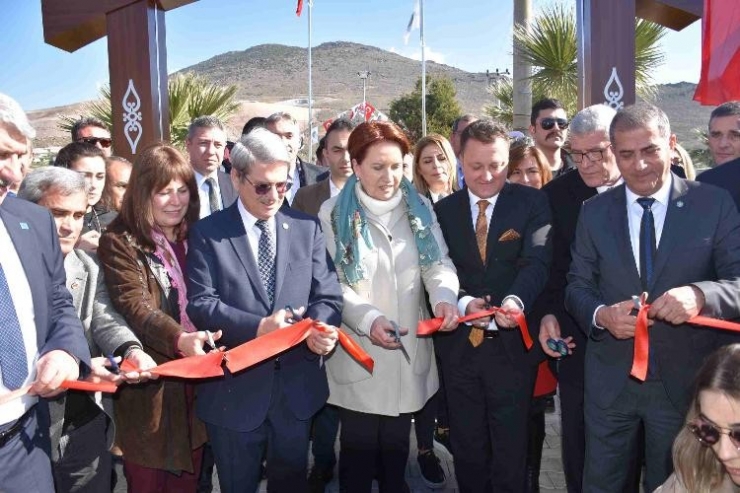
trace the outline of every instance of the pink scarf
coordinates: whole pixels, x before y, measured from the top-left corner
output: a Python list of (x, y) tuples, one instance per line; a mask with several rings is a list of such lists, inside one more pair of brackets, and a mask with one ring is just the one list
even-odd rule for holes
[[(180, 324), (186, 332), (195, 332), (197, 329), (189, 318), (186, 312), (187, 300), (187, 289), (182, 270), (175, 254), (167, 238), (159, 231), (153, 229), (151, 233), (156, 247), (154, 254), (164, 265), (166, 271), (170, 278), (172, 287), (177, 289), (180, 318)], [(187, 241), (183, 240), (185, 250), (187, 253)]]

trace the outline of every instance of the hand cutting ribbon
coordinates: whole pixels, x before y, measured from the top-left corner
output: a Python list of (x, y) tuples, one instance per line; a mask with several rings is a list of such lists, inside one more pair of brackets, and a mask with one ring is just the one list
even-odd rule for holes
[[(529, 332), (525, 317), (523, 313), (519, 311), (515, 312), (497, 307), (492, 307), (486, 310), (477, 312), (462, 316), (457, 319), (458, 323), (465, 323), (480, 318), (494, 315), (499, 312), (506, 314), (515, 318), (517, 322), (523, 342), (528, 350), (533, 346), (533, 342)], [(420, 321), (417, 327), (417, 336), (425, 336), (433, 334), (439, 330), (444, 320), (443, 318), (433, 318)]]
[[(635, 328), (633, 362), (630, 375), (641, 381), (645, 381), (647, 376), (649, 356), (649, 337), (648, 330), (649, 326), (647, 313), (650, 308), (649, 304), (645, 303), (647, 295), (643, 294), (636, 303), (636, 308), (638, 308), (637, 320)], [(701, 326), (740, 332), (740, 323), (726, 321), (703, 316), (694, 316), (685, 323)]]
[[(275, 356), (299, 344), (309, 336), (311, 330), (325, 331), (325, 325), (307, 318), (288, 327), (270, 333), (247, 342), (227, 351), (212, 351), (204, 355), (191, 356), (167, 362), (147, 371), (158, 376), (193, 379), (224, 377), (222, 364), (225, 360), (228, 369), (233, 373), (243, 370)], [(374, 367), (374, 362), (370, 356), (346, 334), (338, 330), (338, 343), (360, 364), (372, 374)], [(107, 382), (75, 381), (67, 380), (62, 383), (61, 388), (112, 393), (118, 388), (116, 384)], [(0, 397), (0, 405), (27, 394), (31, 386), (27, 386)], [(119, 366), (124, 372), (139, 371), (128, 359)]]

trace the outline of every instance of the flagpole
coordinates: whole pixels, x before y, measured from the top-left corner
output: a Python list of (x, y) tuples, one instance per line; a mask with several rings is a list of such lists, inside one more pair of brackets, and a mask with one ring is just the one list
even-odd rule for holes
[(423, 10), (424, 0), (420, 0), (420, 8), (419, 12), (420, 16), (420, 36), (421, 52), (422, 74), (421, 110), (422, 112), (422, 136), (427, 136), (426, 97), (426, 64), (424, 34), (424, 19)]
[(309, 0), (308, 3), (308, 125), (309, 129), (308, 134), (308, 152), (307, 161), (311, 161), (313, 153), (312, 150), (313, 145), (312, 138), (313, 140), (312, 107), (312, 27), (312, 20), (313, 0)]

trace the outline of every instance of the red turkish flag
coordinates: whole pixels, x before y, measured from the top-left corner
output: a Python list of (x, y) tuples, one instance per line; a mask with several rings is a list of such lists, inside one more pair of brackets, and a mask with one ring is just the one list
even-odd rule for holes
[(736, 0), (704, 0), (704, 15), (702, 21), (702, 66), (700, 80), (693, 99), (704, 105), (718, 105), (727, 101), (740, 99), (740, 3)]
[(303, 0), (298, 0), (296, 10), (296, 15), (299, 16), (301, 15), (303, 6)]

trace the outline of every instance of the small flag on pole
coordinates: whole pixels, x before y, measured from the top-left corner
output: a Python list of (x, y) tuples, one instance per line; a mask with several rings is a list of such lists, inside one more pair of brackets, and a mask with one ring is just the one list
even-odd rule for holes
[(298, 0), (297, 3), (296, 11), (296, 15), (300, 17), (303, 7), (303, 0)]
[(420, 7), (419, 0), (416, 0), (413, 12), (409, 21), (406, 31), (404, 35), (404, 44), (408, 44), (408, 42), (411, 32), (415, 29), (420, 29)]

